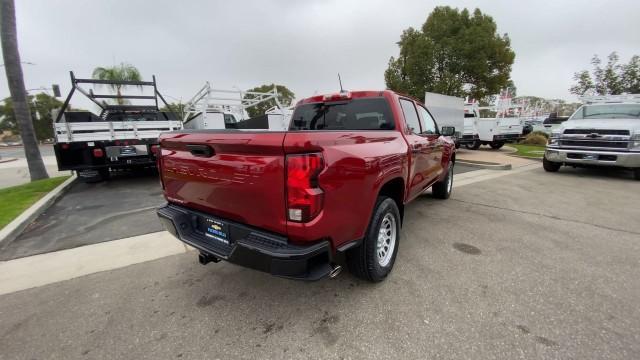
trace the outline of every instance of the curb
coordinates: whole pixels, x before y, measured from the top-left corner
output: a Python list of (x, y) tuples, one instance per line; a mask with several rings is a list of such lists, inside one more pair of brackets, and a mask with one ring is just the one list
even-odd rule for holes
[(0, 157), (0, 164), (2, 163), (6, 163), (18, 160), (17, 158), (11, 158), (1, 159)]
[(462, 164), (468, 166), (482, 169), (497, 170), (511, 170), (513, 165), (509, 164), (505, 164), (485, 162), (468, 160), (459, 160), (459, 159), (455, 162), (458, 164)]
[(513, 157), (525, 159), (529, 160), (542, 161), (543, 158), (541, 157), (532, 157), (517, 155), (512, 154), (508, 154), (508, 156), (512, 156)]
[(0, 230), (0, 245), (11, 242), (20, 235), (25, 228), (34, 220), (51, 206), (59, 197), (63, 195), (76, 178), (75, 174), (40, 199), (16, 218)]

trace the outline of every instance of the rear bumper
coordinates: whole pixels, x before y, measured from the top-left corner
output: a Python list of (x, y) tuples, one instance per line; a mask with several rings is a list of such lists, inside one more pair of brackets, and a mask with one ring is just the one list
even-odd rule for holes
[(612, 166), (630, 168), (640, 168), (640, 152), (619, 152), (591, 150), (577, 150), (553, 148), (547, 148), (545, 152), (545, 157), (550, 161), (555, 162), (559, 162), (567, 164), (583, 165), (600, 166)]
[(269, 273), (276, 276), (302, 280), (318, 280), (328, 275), (331, 270), (330, 262), (331, 254), (329, 242), (324, 241), (308, 246), (298, 246), (289, 244), (286, 238), (241, 224), (223, 219), (218, 219), (229, 225), (229, 245), (209, 239), (201, 232), (197, 230), (197, 217), (202, 216), (212, 217), (206, 214), (172, 204), (167, 204), (157, 210), (157, 214), (166, 229), (177, 238), (187, 244), (199, 250), (201, 254), (230, 262), (235, 264)]

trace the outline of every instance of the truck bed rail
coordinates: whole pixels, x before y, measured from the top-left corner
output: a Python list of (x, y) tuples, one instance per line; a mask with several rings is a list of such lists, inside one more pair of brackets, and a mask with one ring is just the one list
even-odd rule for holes
[(81, 141), (107, 141), (133, 139), (143, 139), (156, 138), (163, 132), (177, 130), (182, 128), (181, 121), (171, 120), (167, 121), (130, 121), (98, 122), (62, 122), (53, 124), (57, 141), (62, 143)]

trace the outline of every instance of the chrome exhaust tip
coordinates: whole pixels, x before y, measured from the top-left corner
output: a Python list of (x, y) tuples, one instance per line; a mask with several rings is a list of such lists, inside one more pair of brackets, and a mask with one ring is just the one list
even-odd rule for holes
[(330, 271), (329, 276), (331, 278), (335, 278), (340, 274), (342, 270), (342, 266), (340, 265), (330, 265), (332, 266), (332, 270)]

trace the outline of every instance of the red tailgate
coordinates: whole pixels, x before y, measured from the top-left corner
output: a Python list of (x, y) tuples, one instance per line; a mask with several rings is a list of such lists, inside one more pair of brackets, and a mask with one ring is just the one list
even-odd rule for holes
[(283, 141), (286, 133), (278, 132), (255, 132), (202, 131), (195, 133), (176, 133), (161, 135), (161, 148), (160, 168), (167, 201), (193, 208), (225, 218), (282, 234), (286, 234), (285, 192), (284, 188), (285, 180)]

